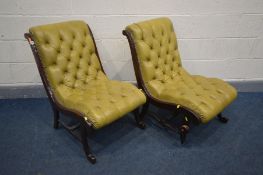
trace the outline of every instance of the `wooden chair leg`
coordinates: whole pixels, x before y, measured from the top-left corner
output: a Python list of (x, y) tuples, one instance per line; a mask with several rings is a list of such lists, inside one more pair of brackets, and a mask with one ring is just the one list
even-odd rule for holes
[(53, 117), (54, 121), (53, 122), (53, 127), (56, 129), (58, 129), (59, 125), (59, 120), (60, 116), (59, 115), (59, 111), (55, 108), (53, 108), (54, 119)]
[(88, 144), (87, 138), (88, 134), (88, 131), (86, 131), (90, 128), (89, 127), (86, 123), (82, 122), (84, 123), (81, 123), (81, 142), (83, 146), (84, 151), (87, 158), (92, 164), (95, 164), (96, 162), (96, 158), (92, 153)]
[(181, 143), (182, 144), (185, 142), (187, 133), (189, 132), (190, 128), (189, 121), (188, 117), (185, 116), (183, 119), (181, 126), (179, 127), (179, 131)]
[(145, 103), (142, 108), (142, 110), (140, 113), (139, 108), (135, 109), (134, 112), (136, 122), (139, 128), (144, 129), (146, 128), (146, 126), (144, 122), (144, 118), (147, 112), (149, 105), (149, 103)]
[(184, 124), (180, 126), (179, 131), (181, 143), (182, 144), (185, 142), (186, 136), (189, 130), (189, 125), (185, 124)]

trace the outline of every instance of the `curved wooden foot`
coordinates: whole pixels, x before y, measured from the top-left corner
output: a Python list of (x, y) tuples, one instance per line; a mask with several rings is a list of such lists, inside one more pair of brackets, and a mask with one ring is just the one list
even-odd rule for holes
[(220, 113), (219, 115), (218, 113), (218, 118), (220, 122), (225, 123), (227, 123), (229, 119), (225, 117), (222, 116), (222, 113)]

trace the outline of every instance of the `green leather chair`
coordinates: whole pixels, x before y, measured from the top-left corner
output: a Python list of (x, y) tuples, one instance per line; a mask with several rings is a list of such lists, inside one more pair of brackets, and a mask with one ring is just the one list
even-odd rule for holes
[[(73, 134), (77, 136), (83, 145), (84, 150), (88, 159), (91, 163), (95, 163), (97, 158), (92, 154), (88, 145), (87, 138), (88, 131), (99, 129), (113, 122), (128, 113), (134, 111), (136, 121), (140, 128), (145, 128), (144, 124), (140, 119), (138, 108), (147, 101), (144, 94), (132, 84), (118, 81), (109, 80), (106, 75), (102, 67), (92, 33), (88, 25), (81, 21), (70, 21), (60, 23), (38, 26), (30, 28), (29, 33), (25, 33), (25, 37), (28, 41), (32, 50), (46, 91), (53, 108), (54, 114), (54, 128), (58, 128), (59, 123), (66, 128)], [(74, 117), (79, 121), (77, 125), (69, 126), (59, 119), (59, 111)]]
[[(164, 107), (179, 112), (184, 112), (183, 119), (179, 128), (182, 144), (184, 142), (186, 134), (189, 129), (189, 118), (193, 118), (194, 120), (205, 124), (216, 116), (223, 122), (227, 123), (227, 118), (222, 117), (221, 112), (237, 97), (237, 92), (235, 88), (222, 80), (215, 78), (208, 78), (198, 75), (190, 75), (182, 66), (175, 34), (172, 23), (168, 18), (159, 18), (151, 20), (145, 21), (132, 24), (126, 27), (122, 34), (127, 36), (131, 50), (136, 77), (139, 88), (143, 89), (143, 90), (147, 96), (147, 102), (143, 109), (144, 114), (146, 112), (149, 101), (158, 106)], [(170, 128), (172, 127), (165, 120), (158, 118), (161, 124)]]

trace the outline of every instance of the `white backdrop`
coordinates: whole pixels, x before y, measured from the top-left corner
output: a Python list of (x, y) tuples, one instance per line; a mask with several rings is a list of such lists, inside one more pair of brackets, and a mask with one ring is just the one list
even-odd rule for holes
[(8, 86), (12, 85), (16, 86), (41, 84), (41, 83), (31, 51), (27, 43), (23, 37), (23, 33), (27, 31), (30, 26), (74, 19), (80, 19), (86, 21), (90, 26), (94, 34), (100, 55), (105, 69), (110, 78), (127, 81), (133, 81), (135, 80), (128, 43), (126, 39), (122, 34), (122, 30), (127, 25), (133, 22), (163, 16), (169, 17), (173, 22), (177, 34), (180, 52), (183, 64), (190, 73), (218, 77), (227, 80), (239, 80), (243, 81), (256, 80), (263, 80), (263, 0), (147, 0), (97, 0), (93, 1), (85, 0), (0, 0), (0, 86)]

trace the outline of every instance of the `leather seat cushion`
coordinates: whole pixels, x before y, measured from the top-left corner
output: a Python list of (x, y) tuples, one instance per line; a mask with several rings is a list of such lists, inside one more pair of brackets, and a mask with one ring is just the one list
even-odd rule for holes
[(93, 125), (97, 129), (109, 124), (118, 119), (124, 115), (130, 112), (139, 106), (145, 103), (146, 101), (145, 95), (132, 84), (118, 81), (108, 80), (102, 81), (92, 81), (83, 89), (76, 88), (72, 89), (67, 86), (63, 85), (59, 86), (56, 91), (61, 103), (68, 108), (81, 112)]
[(148, 84), (148, 88), (150, 85), (150, 89), (157, 91), (160, 89), (163, 89), (153, 96), (158, 99), (168, 102), (182, 105), (182, 106), (186, 107), (195, 113), (201, 119), (202, 123), (206, 123), (212, 119), (218, 114), (236, 98), (237, 94), (236, 90), (232, 86), (220, 79), (214, 78), (208, 78), (198, 75), (190, 76), (183, 68), (180, 72), (181, 76), (176, 80), (169, 79), (165, 81), (160, 81), (162, 88), (151, 86), (151, 83)]

